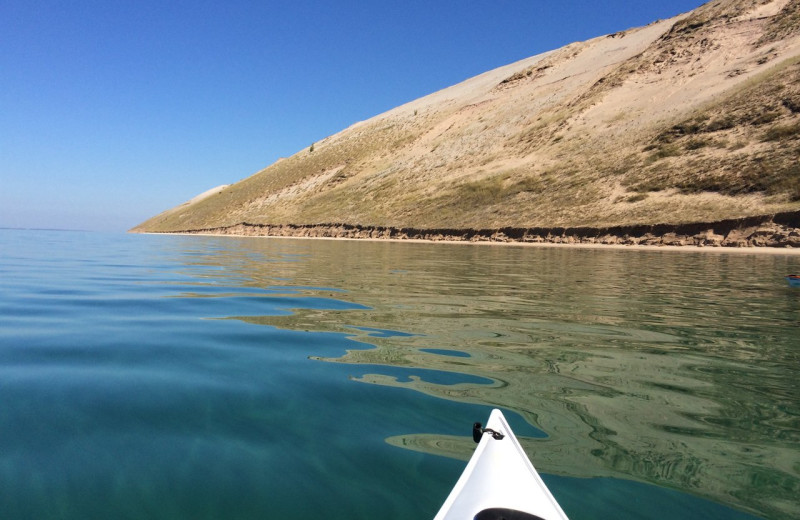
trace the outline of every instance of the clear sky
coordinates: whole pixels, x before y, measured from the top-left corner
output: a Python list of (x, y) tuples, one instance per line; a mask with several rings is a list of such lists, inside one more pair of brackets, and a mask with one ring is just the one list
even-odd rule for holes
[(702, 0), (564, 0), (552, 1), (526, 0), (284, 1), (124, 0), (76, 1), (2, 0), (0, 4), (0, 227), (35, 227), (123, 231), (214, 186), (235, 182), (348, 126), (486, 71), (564, 45), (670, 17), (702, 5)]

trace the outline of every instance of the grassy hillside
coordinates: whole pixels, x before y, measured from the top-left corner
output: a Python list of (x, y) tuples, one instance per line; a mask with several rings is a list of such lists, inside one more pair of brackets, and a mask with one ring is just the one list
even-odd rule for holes
[(326, 223), (417, 228), (472, 228), (590, 226), (704, 222), (800, 210), (800, 0), (716, 0), (678, 17), (572, 45), (496, 69), (348, 128), (237, 183), (156, 216), (132, 230), (159, 232), (216, 228), (240, 223), (305, 225)]

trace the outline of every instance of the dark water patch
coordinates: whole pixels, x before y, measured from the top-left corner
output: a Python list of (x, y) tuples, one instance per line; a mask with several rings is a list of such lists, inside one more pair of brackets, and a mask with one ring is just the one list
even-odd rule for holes
[(292, 292), (296, 293), (309, 292), (321, 292), (342, 293), (346, 293), (347, 291), (343, 289), (338, 288), (326, 287), (304, 286), (277, 285), (269, 287), (275, 290)]
[(367, 327), (352, 326), (351, 328), (362, 331), (367, 333), (367, 336), (372, 337), (382, 338), (401, 337), (411, 337), (416, 335), (414, 334), (400, 331)]
[(452, 357), (471, 357), (469, 353), (455, 350), (440, 349), (436, 349), (424, 348), (419, 351), (438, 355)]

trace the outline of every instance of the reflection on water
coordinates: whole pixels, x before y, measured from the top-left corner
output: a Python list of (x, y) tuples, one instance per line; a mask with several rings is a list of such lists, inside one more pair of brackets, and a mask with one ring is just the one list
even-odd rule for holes
[[(800, 257), (771, 255), (414, 244), (209, 238), (226, 241), (216, 254), (198, 254), (195, 267), (225, 266), (225, 274), (242, 287), (260, 290), (259, 298), (275, 298), (286, 311), (286, 315), (244, 315), (231, 318), (284, 329), (342, 333), (358, 343), (342, 358), (315, 358), (327, 362), (376, 365), (374, 372), (354, 379), (365, 383), (406, 388), (444, 399), (495, 406), (515, 411), (548, 437), (522, 441), (542, 472), (576, 477), (608, 477), (646, 482), (694, 494), (772, 518), (800, 517), (800, 396), (796, 382), (800, 376), (800, 292), (786, 286), (783, 275), (798, 270)], [(465, 459), (474, 448), (468, 438), (420, 434), (389, 438), (391, 445)], [(303, 304), (293, 308), (292, 293), (302, 293)], [(318, 298), (319, 306), (309, 305), (309, 298)]]

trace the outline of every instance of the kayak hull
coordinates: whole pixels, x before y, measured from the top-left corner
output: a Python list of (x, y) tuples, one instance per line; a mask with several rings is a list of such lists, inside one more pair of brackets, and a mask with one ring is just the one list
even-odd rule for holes
[(476, 449), (462, 474), (434, 520), (497, 520), (502, 518), (508, 520), (567, 520), (567, 517), (538, 474), (519, 443), (500, 410), (495, 409), (491, 413), (485, 429), (502, 434), (502, 438), (488, 433), (483, 434)]

